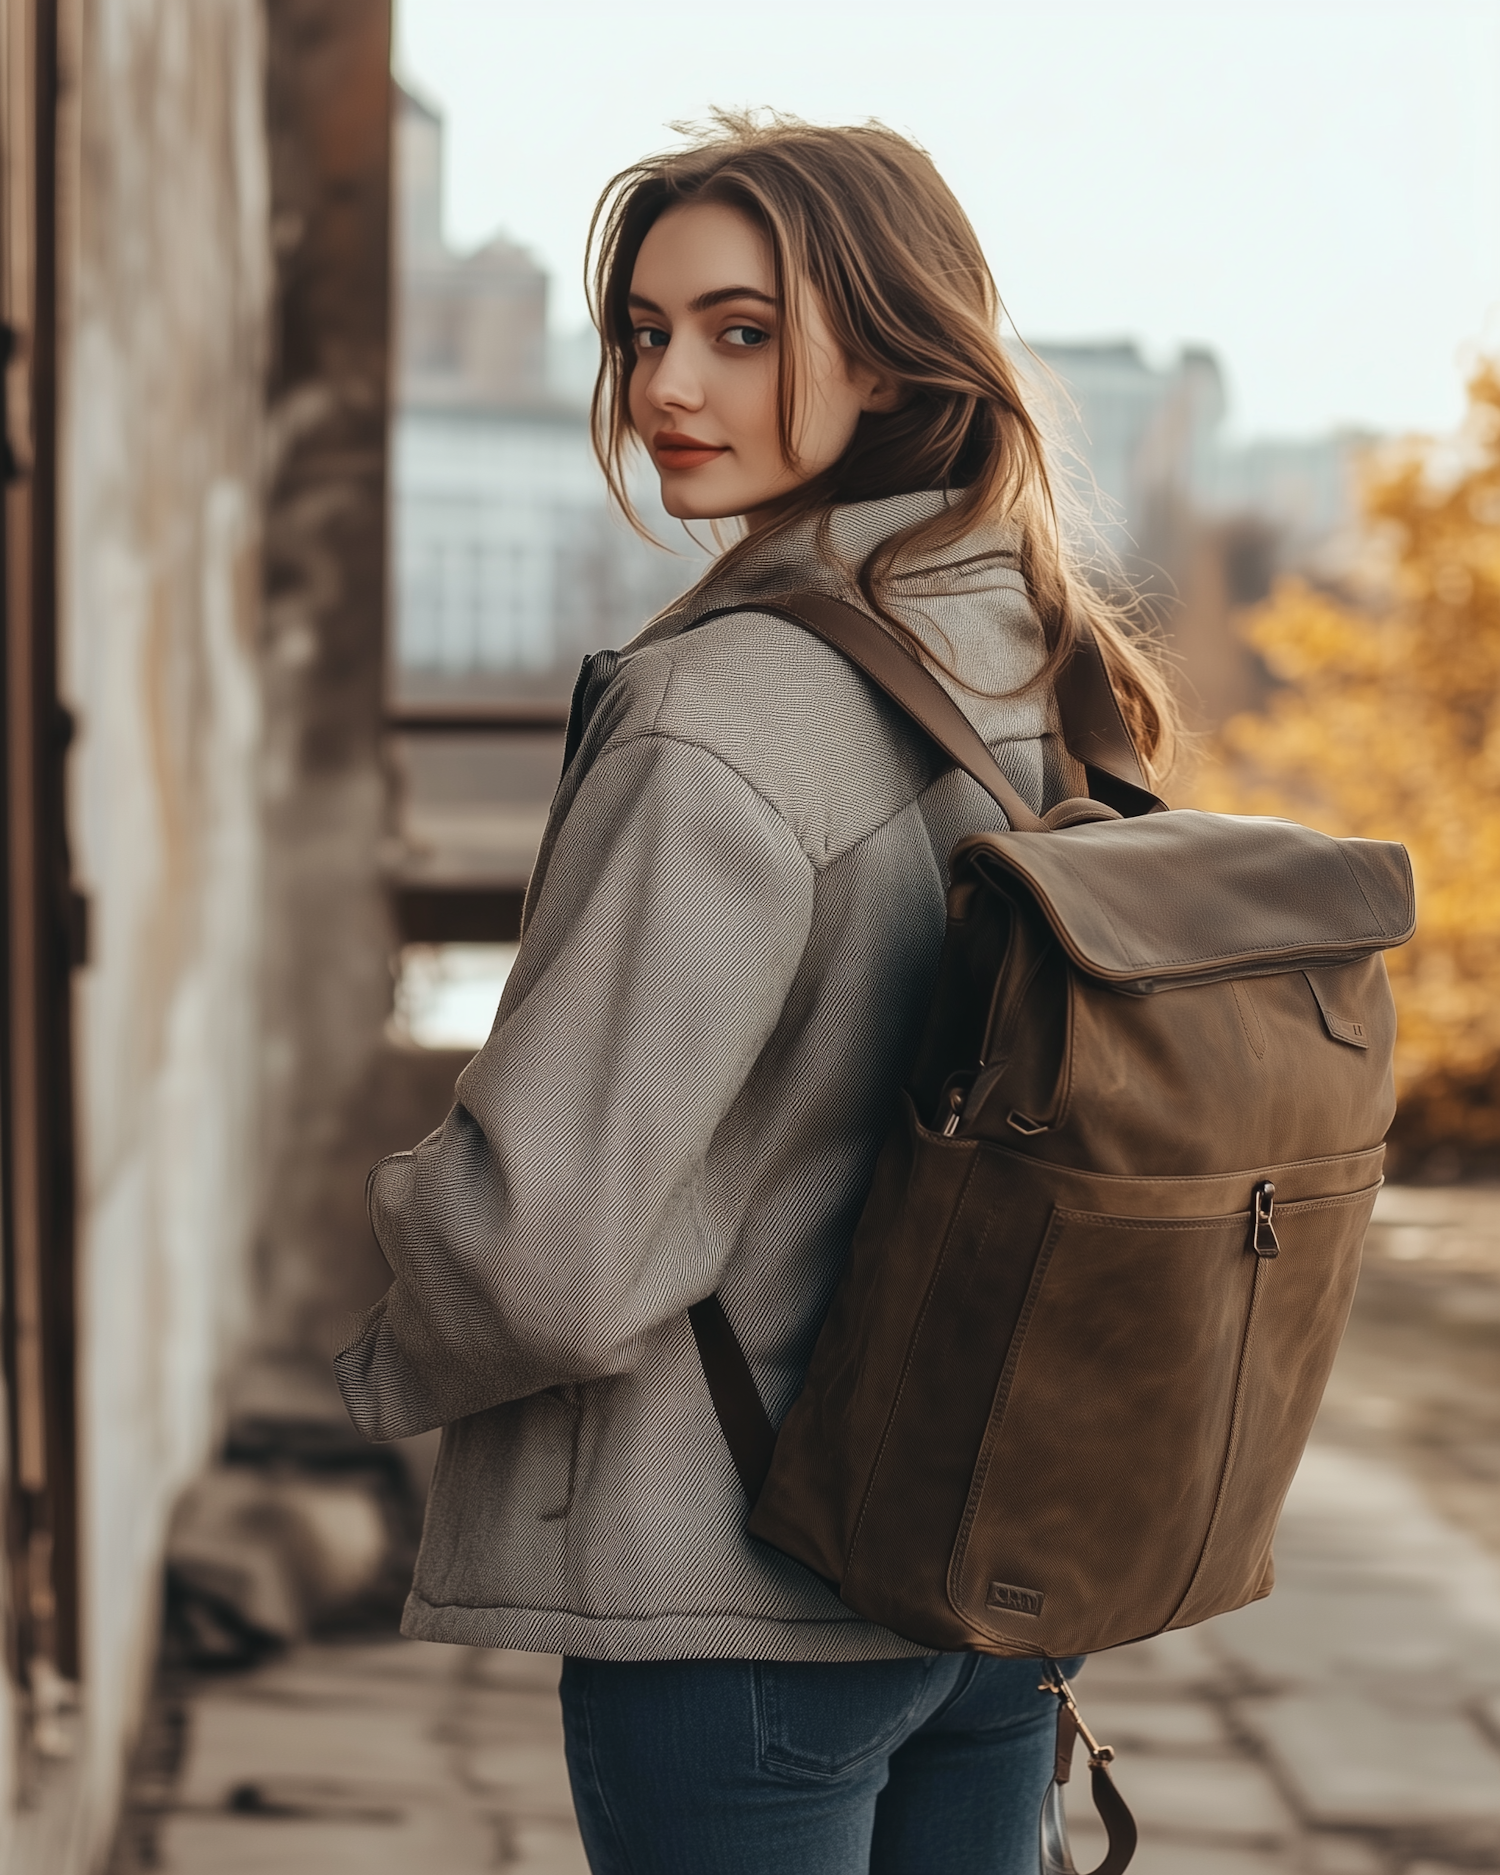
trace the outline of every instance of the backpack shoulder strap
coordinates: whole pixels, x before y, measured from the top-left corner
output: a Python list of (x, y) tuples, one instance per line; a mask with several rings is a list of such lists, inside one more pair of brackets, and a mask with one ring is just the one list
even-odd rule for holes
[[(819, 592), (795, 591), (756, 604), (755, 608), (788, 618), (833, 645), (884, 691), (949, 757), (998, 801), (1016, 831), (1042, 831), (1045, 824), (1022, 802), (966, 716), (928, 669), (871, 615), (846, 601)], [(1150, 790), (1096, 640), (1085, 625), (1054, 686), (1064, 743), (1087, 772), (1090, 794), (1128, 817), (1161, 810), (1165, 804)]]
[(936, 678), (867, 612), (829, 595), (800, 590), (755, 604), (754, 609), (785, 617), (832, 645), (884, 692), (957, 765), (982, 786), (1004, 811), (1013, 830), (1046, 831), (1045, 824), (1023, 801), (972, 724)]
[(715, 1412), (748, 1501), (754, 1504), (769, 1472), (776, 1436), (740, 1343), (727, 1318), (717, 1294), (711, 1294), (690, 1307), (688, 1316)]
[(1165, 809), (1165, 803), (1151, 791), (1098, 644), (1091, 630), (1084, 624), (1075, 643), (1073, 653), (1057, 674), (1054, 687), (1065, 745), (1087, 770), (1091, 796), (1115, 807), (1127, 818)]

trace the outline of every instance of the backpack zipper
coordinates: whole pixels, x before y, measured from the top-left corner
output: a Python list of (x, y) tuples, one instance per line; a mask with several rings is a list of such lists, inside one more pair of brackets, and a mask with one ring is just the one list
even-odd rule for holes
[(1279, 1255), (1280, 1246), (1272, 1223), (1276, 1188), (1271, 1180), (1263, 1180), (1253, 1188), (1253, 1216), (1250, 1246), (1260, 1258), (1273, 1258)]

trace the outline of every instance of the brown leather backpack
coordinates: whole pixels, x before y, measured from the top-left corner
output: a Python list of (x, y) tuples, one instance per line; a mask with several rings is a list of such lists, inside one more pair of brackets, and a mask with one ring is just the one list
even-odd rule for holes
[(844, 652), (1005, 809), (1013, 831), (969, 837), (954, 850), (945, 946), (926, 1032), (800, 1395), (775, 1433), (716, 1297), (691, 1312), (714, 1402), (752, 1504), (750, 1531), (824, 1576), (859, 1614), (932, 1648), (1058, 1658), (1095, 1651), (1234, 1609), (1270, 1591), (1272, 1535), (1347, 1318), (1392, 1113), (1394, 1012), (1381, 951), (1411, 937), (1415, 903), (1407, 854), (1396, 844), (1333, 839), (1286, 821), (1167, 810), (1147, 791), (1096, 646), (1086, 638), (1057, 686), (1064, 737), (1088, 771), (1091, 798), (1033, 815), (943, 687), (869, 616), (823, 595), (797, 593), (766, 605)]

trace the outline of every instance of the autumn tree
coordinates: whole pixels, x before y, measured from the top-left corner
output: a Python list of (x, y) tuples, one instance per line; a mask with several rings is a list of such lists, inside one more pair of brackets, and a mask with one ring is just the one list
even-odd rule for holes
[(1407, 1164), (1441, 1146), (1471, 1159), (1500, 1152), (1500, 367), (1490, 361), (1470, 381), (1467, 421), (1452, 440), (1413, 439), (1391, 447), (1368, 465), (1363, 495), (1365, 556), (1350, 593), (1338, 597), (1289, 578), (1248, 618), (1245, 631), (1279, 685), (1263, 712), (1229, 722), (1194, 792), (1201, 804), (1231, 811), (1282, 813), (1340, 834), (1400, 840), (1411, 852), (1418, 893), (1418, 934), (1410, 945), (1387, 956), (1400, 1016), (1396, 1069), (1402, 1111), (1395, 1138)]

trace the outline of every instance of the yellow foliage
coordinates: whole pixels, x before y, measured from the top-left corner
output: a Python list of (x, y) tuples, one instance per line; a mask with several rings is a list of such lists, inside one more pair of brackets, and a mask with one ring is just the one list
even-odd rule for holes
[(1418, 937), (1387, 957), (1401, 1017), (1396, 1073), (1402, 1095), (1448, 1109), (1447, 1128), (1472, 1146), (1500, 1144), (1500, 1110), (1458, 1091), (1495, 1080), (1500, 1069), (1500, 366), (1489, 362), (1471, 380), (1468, 418), (1457, 439), (1404, 442), (1371, 467), (1364, 491), (1369, 588), (1381, 596), (1364, 605), (1342, 601), (1296, 580), (1282, 581), (1246, 624), (1247, 635), (1279, 683), (1264, 714), (1238, 716), (1226, 726), (1214, 761), (1195, 788), (1197, 803), (1224, 811), (1281, 813), (1340, 834), (1400, 840), (1411, 852), (1418, 891)]

